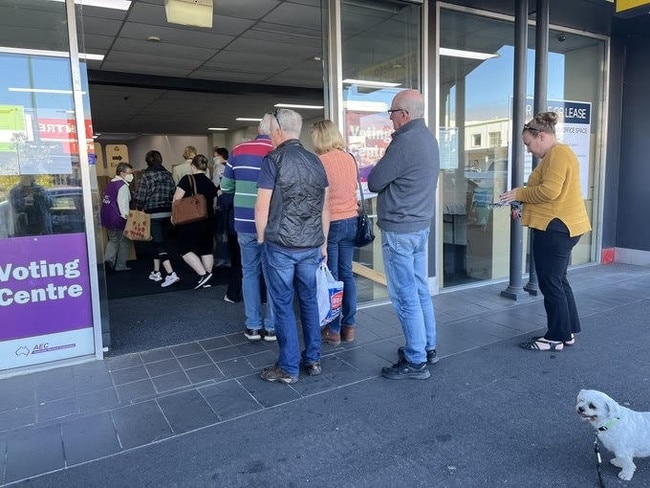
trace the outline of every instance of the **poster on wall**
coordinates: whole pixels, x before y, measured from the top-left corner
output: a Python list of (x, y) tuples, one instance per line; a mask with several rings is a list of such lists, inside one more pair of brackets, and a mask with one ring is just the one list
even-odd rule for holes
[[(591, 102), (563, 101), (550, 101), (548, 103), (548, 110), (557, 113), (559, 117), (556, 127), (556, 136), (559, 141), (569, 146), (575, 153), (579, 162), (581, 185), (584, 199), (588, 198), (590, 163), (591, 135)], [(524, 160), (524, 181), (527, 181), (532, 169), (532, 157), (530, 153), (526, 153)], [(533, 98), (528, 98), (526, 102), (526, 120), (534, 118), (533, 107)]]
[(121, 144), (111, 144), (105, 146), (106, 158), (106, 165), (109, 176), (114, 176), (118, 164), (123, 163), (129, 163), (128, 146)]
[(346, 142), (348, 150), (353, 154), (357, 161), (364, 198), (372, 198), (377, 195), (368, 191), (367, 184), (367, 177), (374, 165), (380, 160), (391, 141), (391, 135), (394, 130), (387, 113), (387, 104), (380, 102), (371, 102), (349, 101), (345, 105), (346, 133)]
[(4, 257), (0, 263), (0, 370), (15, 368), (86, 355), (94, 354), (95, 350), (92, 317), (91, 294), (85, 234), (81, 233), (50, 235), (0, 239), (0, 255)]

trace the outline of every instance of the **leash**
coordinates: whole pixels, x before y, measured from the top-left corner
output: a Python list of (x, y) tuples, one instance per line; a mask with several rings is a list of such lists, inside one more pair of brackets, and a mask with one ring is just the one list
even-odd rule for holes
[(599, 447), (598, 436), (596, 435), (594, 442), (594, 449), (596, 456), (597, 461), (596, 466), (599, 484), (599, 488), (605, 488), (604, 481), (603, 483), (601, 468), (602, 460)]

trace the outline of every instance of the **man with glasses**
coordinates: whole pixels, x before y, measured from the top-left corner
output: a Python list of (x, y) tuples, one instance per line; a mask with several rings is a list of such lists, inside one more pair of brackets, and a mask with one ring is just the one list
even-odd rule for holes
[(398, 349), (398, 362), (392, 366), (382, 368), (382, 376), (389, 379), (426, 379), (431, 376), (426, 363), (435, 364), (438, 360), (436, 352), (436, 327), (433, 306), (427, 279), (427, 245), (431, 222), (434, 215), (434, 199), (439, 170), (439, 150), (437, 141), (424, 123), (424, 103), (422, 95), (417, 90), (405, 90), (395, 96), (388, 112), (395, 131), (384, 155), (371, 171), (368, 177), (368, 189), (378, 194), (377, 201), (378, 225), (382, 231), (382, 250), (389, 295), (401, 324), (405, 338), (405, 346)]
[[(328, 183), (325, 171), (319, 158), (305, 149), (298, 139), (302, 126), (302, 116), (291, 110), (281, 109), (274, 112), (271, 124), (271, 139), (274, 149), (263, 160), (259, 178), (255, 215), (258, 242), (264, 245), (267, 285), (275, 314), (275, 328), (279, 350), (278, 362), (273, 366), (263, 369), (260, 376), (263, 380), (288, 384), (298, 382), (300, 362), (309, 376), (321, 374), (320, 355), (321, 337), (316, 288), (316, 272), (322, 256), (326, 256), (327, 235), (329, 228)], [(293, 305), (294, 293), (298, 296), (304, 343), (304, 350), (301, 357), (297, 326)]]

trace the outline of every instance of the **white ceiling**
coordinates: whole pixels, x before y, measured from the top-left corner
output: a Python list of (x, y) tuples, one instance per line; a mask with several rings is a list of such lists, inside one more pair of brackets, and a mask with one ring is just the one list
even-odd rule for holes
[[(260, 117), (277, 103), (322, 104), (323, 72), (321, 58), (321, 12), (319, 0), (214, 0), (213, 28), (192, 27), (166, 23), (164, 0), (136, 0), (126, 12), (82, 6), (79, 22), (82, 52), (105, 54), (103, 62), (89, 61), (89, 71), (91, 108), (95, 130), (102, 133), (197, 134), (206, 133), (208, 127), (226, 127), (233, 130), (251, 123), (234, 121), (236, 117)], [(147, 40), (152, 36), (160, 38), (160, 43)], [(323, 111), (308, 113), (311, 117)], [(124, 73), (139, 75), (124, 77)]]

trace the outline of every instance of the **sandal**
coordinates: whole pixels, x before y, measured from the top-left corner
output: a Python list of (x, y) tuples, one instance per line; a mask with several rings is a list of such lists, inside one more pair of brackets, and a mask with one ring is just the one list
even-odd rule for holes
[[(575, 344), (576, 343), (576, 339), (574, 333), (571, 334), (571, 339), (563, 342), (565, 346), (571, 346)], [(537, 337), (533, 337), (530, 342), (534, 342), (540, 339), (544, 339), (545, 341), (547, 340), (543, 336), (539, 336)]]
[(550, 341), (542, 337), (535, 340), (528, 342), (524, 342), (520, 344), (521, 348), (529, 350), (544, 351), (561, 351), (565, 344), (561, 341)]

